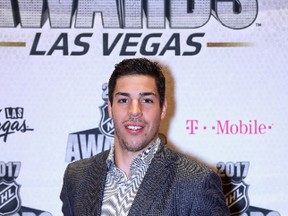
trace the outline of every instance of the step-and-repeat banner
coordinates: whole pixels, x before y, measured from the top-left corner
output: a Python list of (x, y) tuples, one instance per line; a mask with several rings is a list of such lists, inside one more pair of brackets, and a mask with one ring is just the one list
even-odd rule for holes
[(288, 4), (286, 0), (105, 0), (1, 0), (0, 7), (0, 215), (42, 216), (61, 215), (61, 202), (59, 198), (65, 168), (70, 162), (90, 157), (109, 148), (113, 142), (113, 124), (107, 113), (107, 83), (115, 64), (126, 58), (144, 57), (160, 62), (167, 78), (168, 117), (162, 122), (161, 131), (165, 136), (170, 147), (206, 164), (219, 173), (223, 182), (223, 189), (232, 215), (255, 216), (271, 216), (288, 215), (288, 171), (287, 143), (288, 107)]

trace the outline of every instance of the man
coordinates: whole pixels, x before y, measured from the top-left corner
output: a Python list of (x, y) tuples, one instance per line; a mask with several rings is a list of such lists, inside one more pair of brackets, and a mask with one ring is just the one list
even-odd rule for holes
[(62, 210), (65, 216), (82, 216), (107, 215), (120, 216), (124, 215), (177, 216), (193, 215), (198, 216), (225, 216), (230, 214), (226, 205), (219, 176), (208, 168), (193, 161), (182, 155), (171, 150), (163, 144), (158, 135), (160, 121), (166, 116), (167, 102), (165, 98), (165, 79), (158, 64), (143, 58), (139, 59), (126, 59), (116, 65), (108, 83), (109, 93), (109, 115), (113, 120), (115, 128), (114, 144), (110, 150), (101, 153), (88, 159), (77, 161), (68, 166), (65, 173), (61, 197), (63, 204)]

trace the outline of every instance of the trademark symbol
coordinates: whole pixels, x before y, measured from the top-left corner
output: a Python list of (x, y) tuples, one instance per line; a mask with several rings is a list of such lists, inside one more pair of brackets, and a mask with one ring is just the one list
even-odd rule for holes
[(258, 27), (261, 27), (263, 25), (260, 23), (256, 23), (257, 28)]

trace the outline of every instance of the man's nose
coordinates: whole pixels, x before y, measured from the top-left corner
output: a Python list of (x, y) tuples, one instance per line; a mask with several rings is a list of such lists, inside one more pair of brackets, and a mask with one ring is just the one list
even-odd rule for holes
[(137, 100), (132, 100), (132, 101), (129, 108), (129, 115), (135, 117), (135, 116), (139, 117), (137, 116), (142, 116), (142, 108), (141, 103)]

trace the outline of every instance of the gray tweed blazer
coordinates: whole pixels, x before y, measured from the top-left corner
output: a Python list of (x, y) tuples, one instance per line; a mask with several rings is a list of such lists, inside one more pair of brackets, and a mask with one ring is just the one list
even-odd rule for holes
[[(147, 171), (129, 212), (129, 216), (184, 216), (188, 215), (192, 216), (226, 216), (230, 215), (222, 190), (221, 181), (218, 175), (210, 169), (178, 153), (171, 150), (165, 145), (161, 144)], [(108, 155), (108, 150), (90, 158), (74, 162), (68, 165), (65, 172), (63, 185), (60, 197), (63, 203), (62, 211), (65, 216), (101, 216), (101, 204), (104, 192), (105, 180), (107, 173), (106, 159)]]

